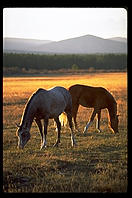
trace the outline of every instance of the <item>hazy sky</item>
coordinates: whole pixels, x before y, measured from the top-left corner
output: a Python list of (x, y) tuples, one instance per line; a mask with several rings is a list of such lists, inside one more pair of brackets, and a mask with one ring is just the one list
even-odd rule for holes
[(117, 37), (127, 37), (127, 11), (123, 8), (5, 8), (3, 11), (3, 37), (7, 37), (28, 38), (35, 39), (50, 40), (57, 41), (66, 39), (80, 36), (89, 34), (97, 36), (104, 38)]

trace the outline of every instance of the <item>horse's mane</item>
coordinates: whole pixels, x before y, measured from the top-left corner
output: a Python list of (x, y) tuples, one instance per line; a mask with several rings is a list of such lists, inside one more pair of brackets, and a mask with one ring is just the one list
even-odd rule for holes
[[(40, 88), (30, 96), (25, 106), (23, 113), (22, 120), (22, 124), (23, 124), (26, 118), (27, 112), (28, 114), (28, 110), (30, 106), (30, 105), (32, 102), (35, 96), (39, 94), (37, 93), (40, 93), (42, 91), (47, 91), (44, 89)], [(21, 124), (21, 126), (22, 126), (22, 125)]]

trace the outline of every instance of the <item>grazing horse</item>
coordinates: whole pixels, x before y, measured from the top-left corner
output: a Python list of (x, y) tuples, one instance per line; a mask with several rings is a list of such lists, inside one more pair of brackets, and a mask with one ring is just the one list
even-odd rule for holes
[[(20, 148), (24, 148), (24, 147), (30, 138), (30, 130), (33, 120), (35, 120), (40, 132), (42, 140), (41, 143), (41, 149), (45, 147), (46, 147), (46, 139), (48, 123), (48, 120), (53, 118), (55, 121), (57, 125), (58, 138), (54, 146), (58, 146), (60, 142), (60, 138), (61, 124), (59, 120), (59, 116), (62, 112), (66, 113), (69, 124), (71, 131), (71, 139), (72, 145), (73, 147), (75, 143), (72, 125), (72, 99), (70, 94), (69, 91), (62, 87), (57, 86), (51, 89), (47, 90), (41, 88), (36, 91), (29, 99), (25, 107), (21, 121), (20, 126), (19, 124), (18, 129), (16, 134), (18, 137), (18, 147)], [(43, 133), (41, 119), (45, 120), (44, 121), (44, 135)]]
[[(98, 132), (102, 132), (100, 130), (100, 123), (101, 113), (101, 109), (107, 108), (109, 112), (110, 120), (110, 125), (113, 130), (111, 130), (115, 133), (119, 132), (118, 131), (118, 121), (117, 108), (117, 104), (113, 96), (105, 89), (101, 87), (94, 87), (77, 84), (70, 87), (69, 86), (69, 91), (72, 97), (72, 115), (75, 126), (75, 127), (78, 131), (77, 120), (76, 122), (77, 112), (80, 104), (81, 105), (84, 107), (90, 108), (94, 108), (94, 109), (89, 121), (84, 129), (84, 132), (82, 133), (86, 133), (89, 127), (92, 123), (97, 113), (98, 117), (97, 123), (96, 125)], [(61, 117), (61, 119), (65, 116), (64, 112), (60, 117)]]

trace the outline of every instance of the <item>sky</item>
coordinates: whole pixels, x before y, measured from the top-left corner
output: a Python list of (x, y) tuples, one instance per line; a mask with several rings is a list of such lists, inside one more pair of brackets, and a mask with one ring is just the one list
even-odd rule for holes
[(24, 38), (58, 41), (90, 34), (91, 35), (98, 36), (102, 38), (121, 37), (127, 37), (127, 10), (123, 8), (3, 8), (3, 37)]

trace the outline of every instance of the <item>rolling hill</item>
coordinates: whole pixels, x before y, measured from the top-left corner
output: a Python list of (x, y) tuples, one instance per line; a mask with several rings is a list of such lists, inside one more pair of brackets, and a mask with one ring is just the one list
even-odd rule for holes
[(85, 54), (104, 53), (127, 53), (127, 41), (125, 38), (121, 38), (117, 37), (116, 38), (104, 39), (96, 36), (90, 35), (84, 35), (86, 36), (77, 37), (59, 41), (58, 42), (54, 41), (46, 40), (23, 39), (19, 38), (4, 38), (3, 41), (3, 51), (6, 52), (25, 53), (29, 53), (56, 54)]

